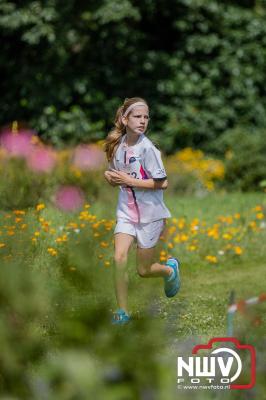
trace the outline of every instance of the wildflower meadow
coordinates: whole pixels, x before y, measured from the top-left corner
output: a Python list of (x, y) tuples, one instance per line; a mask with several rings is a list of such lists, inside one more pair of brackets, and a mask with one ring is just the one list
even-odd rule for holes
[[(265, 284), (266, 236), (266, 107), (265, 84), (266, 58), (266, 0), (174, 0), (105, 0), (83, 1), (0, 0), (1, 50), (0, 151), (0, 400), (192, 400), (266, 400), (266, 288)], [(117, 147), (121, 134), (126, 134), (125, 144), (143, 150), (143, 159), (133, 149), (124, 171), (133, 174), (131, 162), (140, 161), (141, 177), (155, 176), (168, 177), (163, 183), (163, 200), (172, 217), (167, 218), (154, 252), (154, 263), (179, 264), (168, 257), (178, 258), (180, 266), (181, 289), (171, 298), (178, 276), (151, 278), (142, 273), (144, 265), (137, 265), (137, 253), (151, 254), (150, 250), (137, 252), (136, 240), (130, 248), (124, 270), (125, 249), (117, 251), (114, 259), (117, 202), (120, 188), (114, 184), (119, 174), (106, 173), (112, 160), (112, 146)], [(161, 203), (161, 193), (147, 196), (132, 192), (129, 202), (145, 199), (147, 208)], [(145, 152), (151, 144), (134, 141), (141, 132), (150, 140), (159, 166)], [(128, 280), (128, 311), (123, 301), (117, 301), (116, 290), (123, 297)], [(125, 284), (117, 276), (122, 272)], [(141, 104), (146, 112), (138, 113)], [(125, 163), (130, 152), (125, 152)], [(158, 265), (154, 269), (164, 272)]]
[[(102, 142), (58, 150), (43, 143), (33, 131), (20, 131), (15, 124), (1, 136), (0, 164), (1, 174), (0, 250), (1, 266), (1, 374), (0, 387), (4, 394), (16, 399), (75, 399), (89, 399), (97, 393), (96, 398), (113, 399), (145, 399), (156, 394), (159, 399), (172, 399), (175, 388), (175, 366), (177, 350), (182, 351), (193, 343), (207, 342), (209, 337), (224, 337), (227, 333), (227, 310), (230, 294), (234, 292), (238, 300), (265, 293), (266, 219), (266, 204), (264, 191), (246, 193), (226, 191), (222, 184), (225, 172), (224, 161), (205, 155), (202, 151), (186, 148), (164, 159), (169, 176), (169, 188), (165, 192), (165, 201), (172, 214), (160, 238), (157, 257), (163, 264), (169, 255), (181, 259), (182, 286), (179, 295), (171, 299), (164, 297), (162, 279), (144, 280), (137, 275), (135, 257), (131, 251), (128, 268), (130, 280), (129, 292), (133, 323), (120, 329), (110, 325), (110, 317), (116, 306), (113, 283), (113, 262), (115, 211), (118, 189), (110, 187), (104, 179), (103, 173), (107, 166), (102, 149)], [(265, 390), (261, 357), (266, 356), (261, 341), (265, 327), (265, 304), (255, 306), (252, 316), (236, 315), (234, 328), (239, 337), (256, 344), (258, 351), (258, 374), (256, 390), (259, 395)], [(187, 394), (182, 392), (183, 399), (189, 398)]]

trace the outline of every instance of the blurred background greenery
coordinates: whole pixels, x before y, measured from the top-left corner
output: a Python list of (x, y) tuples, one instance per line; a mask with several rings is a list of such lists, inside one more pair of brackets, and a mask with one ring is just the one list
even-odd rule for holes
[(115, 110), (125, 98), (139, 95), (147, 99), (151, 108), (150, 136), (158, 140), (163, 150), (168, 153), (187, 146), (200, 147), (204, 150), (222, 153), (216, 139), (233, 129), (245, 127), (243, 134), (252, 140), (254, 128), (262, 141), (265, 134), (266, 116), (265, 112), (266, 30), (265, 20), (266, 12), (266, 0), (234, 0), (230, 1), (202, 0), (124, 0), (119, 3), (115, 0), (79, 2), (71, 0), (64, 2), (59, 0), (14, 2), (1, 0), (0, 6), (1, 48), (0, 62), (1, 74), (0, 125), (8, 123), (15, 118), (24, 121), (39, 132), (43, 138), (59, 146), (65, 143), (75, 144), (83, 141), (103, 139), (112, 124)]
[[(25, 157), (11, 156), (4, 147), (0, 147), (0, 399), (73, 400), (101, 399), (114, 400), (235, 399), (240, 397), (239, 392), (181, 392), (176, 389), (176, 355), (191, 351), (193, 344), (206, 343), (211, 337), (226, 335), (226, 311), (230, 290), (236, 289), (238, 299), (260, 294), (265, 288), (262, 274), (265, 263), (266, 112), (265, 80), (266, 68), (266, 0), (207, 1), (203, 0), (153, 0), (39, 1), (24, 0), (15, 2), (0, 0), (1, 51), (0, 56), (1, 87), (0, 126), (12, 128), (15, 136), (24, 128), (34, 129), (39, 138), (37, 142), (44, 154), (51, 146), (55, 163), (50, 171), (31, 169)], [(110, 325), (110, 316), (116, 305), (112, 281), (113, 228), (116, 202), (115, 190), (106, 184), (102, 174), (107, 165), (100, 157), (93, 168), (81, 169), (74, 163), (73, 153), (79, 143), (94, 143), (98, 150), (112, 125), (115, 111), (125, 97), (143, 96), (149, 102), (151, 119), (147, 135), (160, 146), (169, 180), (165, 198), (173, 217), (169, 224), (173, 235), (163, 243), (161, 262), (169, 252), (182, 258), (182, 290), (174, 300), (165, 299), (160, 280), (145, 281), (136, 276), (134, 255), (129, 255), (130, 295), (133, 323), (120, 330)], [(235, 332), (239, 339), (256, 346), (258, 357), (256, 387), (244, 393), (243, 398), (263, 399), (265, 391), (265, 307), (256, 310), (261, 319), (258, 327), (243, 319), (236, 320)], [(64, 212), (56, 207), (55, 194), (59, 185), (73, 185), (81, 189), (87, 202), (83, 211)]]

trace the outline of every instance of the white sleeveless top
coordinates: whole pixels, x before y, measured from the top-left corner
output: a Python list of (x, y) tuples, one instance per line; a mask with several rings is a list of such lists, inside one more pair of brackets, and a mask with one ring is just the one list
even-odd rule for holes
[[(161, 153), (145, 135), (141, 134), (136, 144), (132, 146), (127, 146), (125, 142), (126, 135), (123, 135), (117, 148), (114, 158), (109, 164), (109, 168), (128, 173), (137, 179), (153, 179), (158, 180), (167, 178), (167, 176), (161, 158)], [(171, 214), (165, 205), (163, 199), (163, 189), (156, 190), (125, 187), (119, 186), (120, 189), (116, 214), (117, 219), (122, 218), (137, 223), (146, 223), (158, 220), (164, 218), (170, 218)]]

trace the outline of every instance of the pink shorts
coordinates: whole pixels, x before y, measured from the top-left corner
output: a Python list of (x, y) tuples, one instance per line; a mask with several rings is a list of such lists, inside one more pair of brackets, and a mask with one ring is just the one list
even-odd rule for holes
[(137, 242), (137, 246), (140, 248), (150, 248), (155, 247), (166, 224), (165, 219), (162, 219), (155, 221), (147, 223), (134, 223), (130, 221), (118, 218), (114, 232), (114, 234), (119, 233), (125, 233), (134, 236)]

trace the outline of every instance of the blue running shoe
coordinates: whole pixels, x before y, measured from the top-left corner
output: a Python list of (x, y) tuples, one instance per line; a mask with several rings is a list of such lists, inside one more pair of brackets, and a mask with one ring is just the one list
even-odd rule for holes
[(122, 309), (118, 309), (114, 314), (112, 318), (112, 324), (119, 325), (123, 325), (128, 323), (131, 319), (131, 317)]
[(175, 296), (179, 290), (181, 285), (180, 279), (179, 268), (180, 263), (179, 262), (176, 258), (170, 257), (167, 261), (165, 265), (169, 266), (173, 268), (173, 272), (171, 276), (170, 277), (166, 277), (164, 278), (165, 284), (164, 286), (165, 294), (168, 298)]

